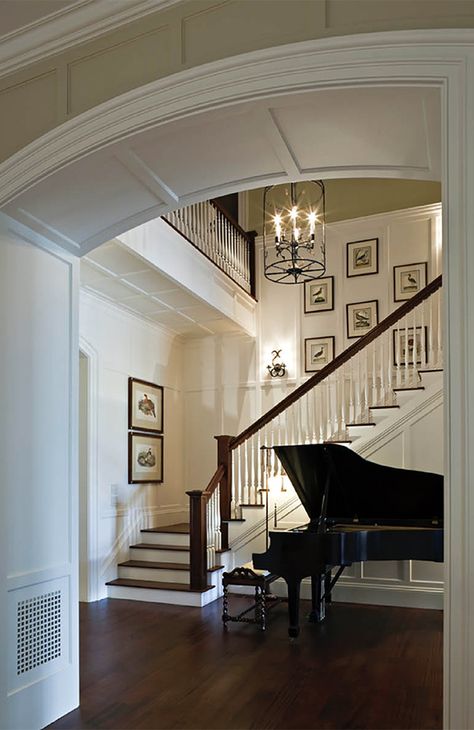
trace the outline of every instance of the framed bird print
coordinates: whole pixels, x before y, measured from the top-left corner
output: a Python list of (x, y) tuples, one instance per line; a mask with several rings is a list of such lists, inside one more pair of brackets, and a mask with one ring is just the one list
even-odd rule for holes
[(334, 276), (320, 278), (315, 280), (305, 281), (304, 286), (304, 312), (308, 313), (324, 311), (329, 311), (334, 309)]
[(154, 434), (137, 432), (139, 433), (129, 433), (128, 468), (128, 478), (129, 484), (138, 483), (159, 483), (163, 482), (163, 436)]
[(428, 339), (428, 329), (426, 325), (393, 330), (393, 363), (395, 367), (405, 367), (426, 362), (426, 358)]
[(364, 335), (372, 329), (378, 322), (378, 300), (371, 301), (352, 303), (346, 305), (347, 324), (347, 338), (355, 338)]
[(427, 262), (417, 263), (399, 266), (395, 266), (393, 270), (394, 280), (394, 301), (397, 302), (407, 300), (426, 286), (427, 272)]
[(378, 238), (372, 238), (372, 239), (350, 242), (346, 244), (346, 260), (347, 258), (346, 273), (347, 277), (351, 277), (378, 273)]
[(335, 347), (335, 339), (333, 335), (326, 337), (309, 338), (305, 339), (305, 372), (316, 372), (324, 368), (330, 362), (334, 359)]
[(139, 431), (146, 431), (159, 433), (163, 433), (163, 387), (156, 384), (130, 377), (129, 380), (129, 391), (128, 406), (129, 422), (128, 426), (130, 430)]

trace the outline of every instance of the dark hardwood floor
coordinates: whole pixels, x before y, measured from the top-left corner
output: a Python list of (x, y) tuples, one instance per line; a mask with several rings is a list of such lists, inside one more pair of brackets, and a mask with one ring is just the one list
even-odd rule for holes
[[(322, 625), (303, 624), (299, 640), (288, 640), (285, 604), (274, 607), (265, 635), (252, 625), (231, 623), (226, 631), (221, 625), (221, 600), (204, 610), (118, 600), (104, 600), (97, 603), (81, 605), (81, 707), (50, 726), (56, 728), (132, 730), (139, 729), (231, 729), (264, 728), (292, 729), (319, 728), (433, 729), (442, 727), (442, 612), (430, 610), (387, 608), (349, 604), (332, 604)], [(231, 609), (248, 599), (234, 597)]]

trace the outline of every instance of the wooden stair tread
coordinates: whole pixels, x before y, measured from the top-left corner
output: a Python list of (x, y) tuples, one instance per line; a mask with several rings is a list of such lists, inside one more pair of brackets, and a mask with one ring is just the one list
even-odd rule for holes
[(190, 570), (190, 563), (171, 563), (150, 561), (134, 560), (128, 560), (118, 564), (119, 566), (126, 567), (146, 568), (159, 569), (179, 570), (188, 571)]
[(190, 549), (189, 546), (171, 545), (164, 544), (144, 543), (137, 543), (139, 544), (130, 545), (129, 548), (146, 549), (162, 550), (179, 551), (185, 551), (189, 552)]
[(418, 373), (422, 373), (420, 374), (426, 373), (439, 372), (443, 372), (443, 368), (430, 368), (432, 369), (426, 368), (428, 369), (418, 370)]
[(362, 422), (360, 423), (350, 423), (346, 424), (346, 427), (360, 427), (358, 426), (364, 427), (369, 426), (373, 426), (377, 425), (373, 422)]
[(166, 582), (151, 581), (119, 578), (108, 582), (105, 585), (138, 588), (161, 590), (180, 591), (199, 593), (203, 593), (215, 586), (208, 584), (205, 589), (192, 589), (189, 585), (185, 584)]
[(393, 404), (389, 405), (377, 405), (369, 406), (369, 410), (384, 409), (397, 409), (401, 407), (397, 404)]
[(252, 508), (264, 508), (265, 505), (261, 504), (255, 504), (241, 503), (240, 505), (241, 507)]
[(177, 524), (159, 527), (149, 528), (142, 529), (141, 532), (146, 533), (167, 533), (188, 534), (189, 532), (189, 523), (180, 523)]
[(392, 388), (393, 392), (414, 391), (419, 390), (423, 390), (426, 388), (423, 386), (410, 386), (408, 387), (402, 387)]
[(350, 439), (331, 439), (323, 441), (324, 444), (339, 444), (352, 443), (352, 440)]
[[(118, 566), (125, 567), (144, 568), (177, 570), (190, 571), (190, 563), (172, 563), (136, 560), (128, 560), (118, 564)], [(216, 565), (207, 569), (209, 572), (214, 572), (223, 568), (224, 566), (220, 565)]]

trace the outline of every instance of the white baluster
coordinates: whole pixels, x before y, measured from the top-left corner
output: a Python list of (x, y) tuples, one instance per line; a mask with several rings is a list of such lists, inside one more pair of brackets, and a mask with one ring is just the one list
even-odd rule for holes
[(222, 542), (221, 523), (220, 500), (220, 486), (219, 484), (215, 491), (216, 497), (216, 536), (215, 543), (216, 551), (222, 549)]

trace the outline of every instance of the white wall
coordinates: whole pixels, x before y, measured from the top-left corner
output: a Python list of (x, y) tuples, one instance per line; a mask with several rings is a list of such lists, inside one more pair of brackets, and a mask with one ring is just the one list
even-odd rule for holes
[[(97, 541), (90, 559), (90, 567), (96, 573), (96, 590), (91, 592), (90, 600), (106, 595), (105, 582), (116, 576), (117, 562), (127, 558), (129, 543), (136, 541), (140, 527), (180, 521), (187, 506), (185, 494), (183, 444), (182, 341), (161, 328), (138, 318), (94, 296), (81, 292), (80, 311), (80, 346), (90, 357), (90, 366), (96, 381), (96, 391), (93, 400), (96, 405), (95, 413), (91, 414), (93, 425), (95, 418), (96, 437), (91, 445), (91, 457), (97, 468), (90, 471), (90, 522), (95, 523)], [(159, 484), (128, 484), (128, 379), (131, 376), (164, 386), (164, 482)]]
[[(304, 338), (334, 335), (337, 355), (354, 341), (346, 338), (346, 303), (373, 299), (379, 300), (379, 321), (401, 304), (393, 302), (393, 266), (423, 261), (428, 262), (428, 281), (436, 277), (441, 269), (440, 227), (440, 205), (434, 205), (366, 217), (330, 225), (327, 229), (327, 274), (335, 277), (335, 311), (304, 314), (303, 286), (278, 285), (263, 278), (261, 242), (257, 250), (258, 335), (255, 341), (243, 335), (229, 335), (189, 341), (185, 344), (186, 443), (195, 443), (189, 454), (189, 463), (199, 462), (197, 481), (210, 478), (215, 465), (212, 437), (220, 432), (235, 435), (310, 376), (304, 370)], [(346, 242), (379, 237), (379, 274), (349, 278), (345, 276)], [(281, 356), (287, 367), (287, 375), (282, 378), (271, 378), (267, 370), (273, 349), (282, 349)]]
[(0, 213), (0, 337), (2, 397), (0, 409), (0, 531), (1, 535), (0, 668), (0, 726), (10, 730), (43, 727), (75, 707), (79, 702), (77, 592), (77, 320), (77, 262), (60, 250), (10, 222)]

